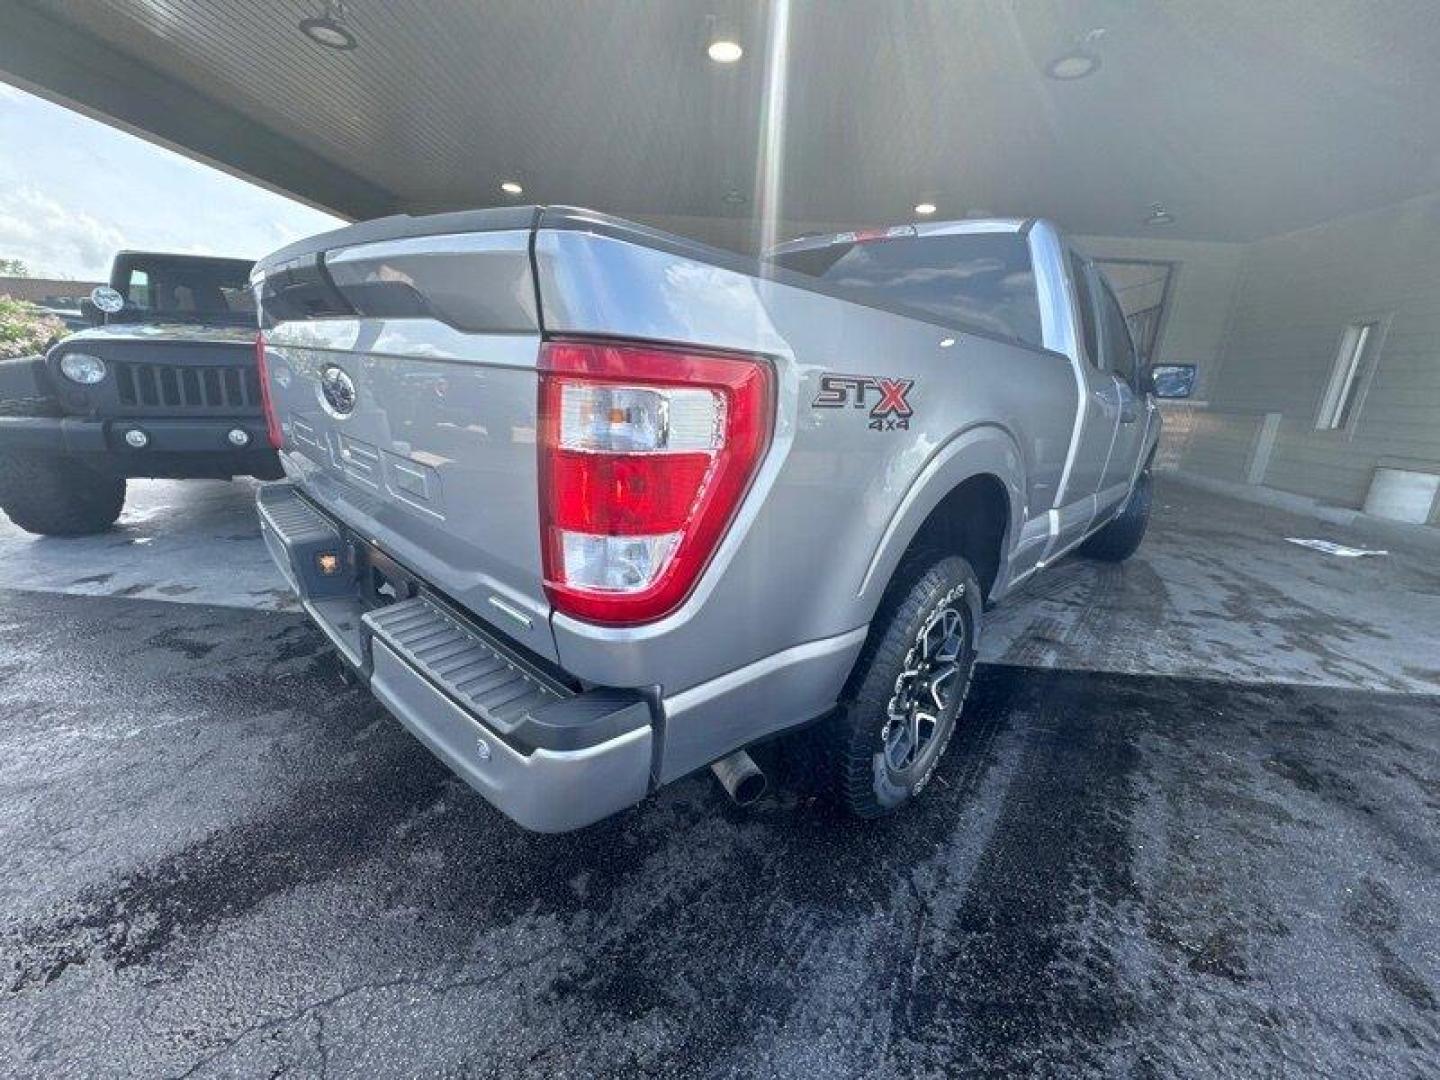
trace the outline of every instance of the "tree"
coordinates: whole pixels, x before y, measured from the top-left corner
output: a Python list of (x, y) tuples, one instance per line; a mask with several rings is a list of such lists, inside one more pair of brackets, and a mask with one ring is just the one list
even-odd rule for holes
[(23, 260), (16, 258), (0, 258), (0, 276), (21, 277), (26, 277), (30, 276), (29, 270)]
[(63, 322), (30, 304), (0, 294), (0, 360), (41, 353), (67, 332)]

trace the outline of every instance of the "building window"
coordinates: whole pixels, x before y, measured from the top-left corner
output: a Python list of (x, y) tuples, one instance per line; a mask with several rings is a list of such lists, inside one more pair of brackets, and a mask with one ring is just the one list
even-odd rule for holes
[(1316, 425), (1317, 430), (1344, 430), (1354, 417), (1363, 381), (1364, 367), (1376, 345), (1379, 327), (1377, 322), (1358, 322), (1347, 325), (1342, 335), (1330, 381), (1326, 391)]

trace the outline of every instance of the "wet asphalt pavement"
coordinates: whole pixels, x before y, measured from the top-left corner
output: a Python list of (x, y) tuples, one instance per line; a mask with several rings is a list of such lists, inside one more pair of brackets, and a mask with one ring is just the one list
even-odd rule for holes
[(523, 834), (452, 777), (364, 693), (346, 684), (329, 650), (299, 616), (147, 601), (0, 593), (0, 979), (0, 1075), (349, 1075), (850, 1075), (1423, 1076), (1440, 1070), (1440, 698), (1004, 667), (982, 668), (969, 720), (923, 801), (906, 816), (868, 827), (837, 816), (792, 783), (748, 813), (729, 806), (707, 774), (678, 783), (634, 810), (575, 835)]

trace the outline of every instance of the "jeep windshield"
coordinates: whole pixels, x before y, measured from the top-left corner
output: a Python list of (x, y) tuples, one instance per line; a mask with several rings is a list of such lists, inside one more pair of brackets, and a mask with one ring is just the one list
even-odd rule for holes
[(111, 317), (111, 322), (191, 322), (208, 324), (245, 325), (255, 322), (255, 306), (248, 279), (253, 262), (242, 260), (166, 255), (122, 255), (116, 258), (111, 283), (125, 299), (124, 309)]

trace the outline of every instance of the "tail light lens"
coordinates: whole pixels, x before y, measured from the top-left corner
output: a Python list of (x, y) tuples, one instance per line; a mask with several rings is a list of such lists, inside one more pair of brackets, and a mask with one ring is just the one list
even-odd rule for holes
[(644, 345), (558, 340), (542, 346), (539, 436), (543, 559), (547, 593), (557, 610), (590, 621), (622, 626), (652, 621), (672, 612), (689, 594), (722, 538), (768, 446), (773, 422), (772, 370), (767, 363), (749, 356), (689, 352)]
[(268, 444), (275, 449), (281, 449), (283, 445), (283, 432), (271, 397), (269, 372), (266, 357), (266, 344), (263, 334), (257, 334), (255, 348), (258, 380), (263, 414), (266, 422)]

